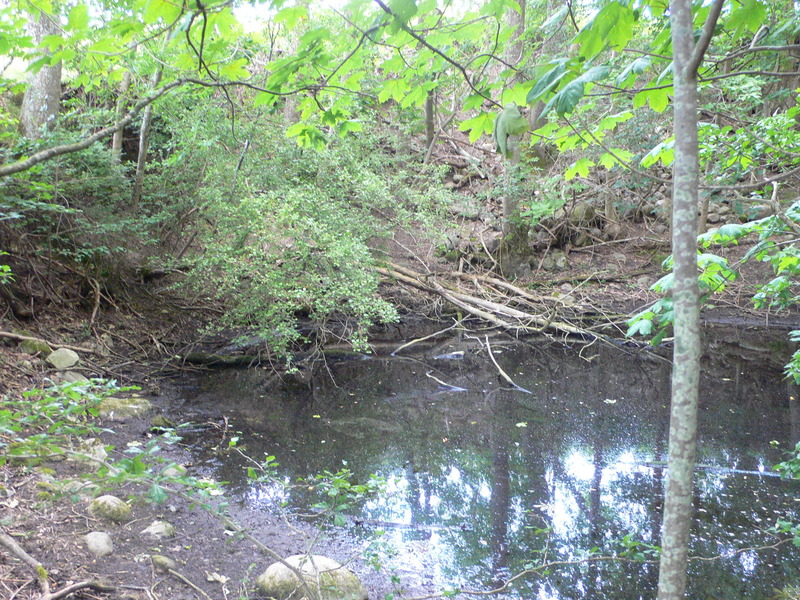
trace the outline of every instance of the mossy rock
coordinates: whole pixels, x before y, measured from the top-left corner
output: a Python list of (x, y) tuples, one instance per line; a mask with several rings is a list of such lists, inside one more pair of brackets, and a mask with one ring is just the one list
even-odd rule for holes
[(93, 499), (89, 506), (89, 512), (93, 517), (118, 523), (122, 523), (130, 520), (131, 514), (131, 510), (130, 506), (120, 499), (111, 495), (106, 495)]
[(152, 408), (152, 403), (145, 398), (137, 396), (127, 398), (107, 397), (102, 400), (98, 410), (98, 414), (100, 418), (114, 421), (123, 422), (146, 415)]
[(153, 554), (155, 555), (151, 555), (151, 560), (155, 568), (162, 571), (166, 571), (173, 570), (177, 569), (177, 563), (172, 559), (168, 557), (161, 555)]
[[(320, 555), (304, 555), (289, 556), (285, 562), (301, 572), (305, 579), (305, 583), (319, 600), (367, 600), (367, 591), (357, 576), (334, 560)], [(294, 572), (282, 562), (276, 562), (269, 566), (266, 570), (256, 581), (256, 588), (261, 595), (278, 600), (287, 600), (291, 598), (299, 598), (305, 595), (302, 586)]]
[(51, 347), (46, 342), (39, 340), (22, 340), (18, 346), (19, 350), (27, 354), (35, 355), (39, 355), (44, 358), (48, 356), (53, 352)]
[(150, 429), (156, 433), (160, 433), (165, 430), (174, 429), (175, 425), (168, 419), (160, 414), (153, 417), (151, 421), (151, 425)]

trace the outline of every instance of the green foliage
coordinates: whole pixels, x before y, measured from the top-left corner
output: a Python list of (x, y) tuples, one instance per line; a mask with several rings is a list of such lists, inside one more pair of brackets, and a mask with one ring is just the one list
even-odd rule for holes
[(627, 558), (638, 561), (656, 560), (660, 557), (661, 547), (635, 539), (632, 534), (625, 534), (619, 541), (623, 549), (617, 554), (621, 557)]
[[(14, 280), (13, 272), (10, 266), (4, 264), (0, 264), (0, 285), (10, 283)], [(8, 255), (8, 253), (0, 250), (0, 256)]]
[[(783, 237), (796, 234), (796, 228), (800, 222), (800, 202), (795, 202), (784, 210), (785, 220), (777, 215), (742, 224), (732, 223), (723, 225), (698, 236), (698, 244), (706, 250), (714, 246), (736, 245), (744, 236), (757, 235), (759, 241), (745, 256), (744, 260), (756, 260), (770, 264), (775, 275), (772, 279), (758, 286), (752, 300), (757, 308), (767, 307), (784, 310), (799, 304), (798, 281), (800, 277), (800, 251), (793, 241), (785, 242)], [(668, 333), (673, 318), (672, 299), (668, 295), (628, 320), (627, 336), (653, 336), (650, 343), (658, 345)], [(709, 252), (698, 252), (699, 282), (704, 302), (714, 293), (721, 291), (737, 277), (737, 272), (729, 266), (726, 259)], [(800, 384), (800, 349), (793, 354), (785, 369), (785, 374)], [(671, 272), (654, 284), (650, 289), (663, 294), (668, 294), (672, 284)], [(790, 340), (800, 343), (800, 330), (790, 332)], [(669, 270), (671, 266), (671, 256), (662, 265)]]
[(103, 398), (128, 388), (118, 388), (113, 381), (96, 380), (90, 383), (73, 383), (58, 385), (45, 389), (36, 389), (23, 393), (23, 399), (18, 401), (5, 397), (0, 400), (0, 465), (14, 459), (25, 461), (64, 455), (70, 451), (77, 451), (81, 440), (98, 434), (105, 430), (94, 424), (93, 420)]
[[(378, 277), (373, 268), (381, 261), (380, 239), (412, 221), (423, 224), (437, 222), (436, 214), (447, 201), (445, 192), (434, 184), (425, 189), (417, 186), (418, 177), (399, 166), (403, 157), (382, 155), (379, 145), (366, 144), (355, 138), (334, 142), (314, 153), (278, 144), (279, 131), (257, 138), (258, 147), (272, 147), (273, 159), (247, 170), (239, 199), (227, 199), (218, 179), (209, 178), (209, 186), (201, 190), (207, 217), (214, 226), (204, 233), (208, 251), (195, 259), (190, 281), (199, 290), (214, 289), (214, 296), (232, 301), (224, 323), (246, 326), (260, 332), (273, 350), (285, 354), (305, 339), (300, 330), (300, 321), (307, 317), (315, 326), (314, 338), (321, 340), (334, 333), (364, 350), (367, 330), (373, 323), (390, 322), (397, 318), (394, 308), (377, 296)], [(422, 174), (437, 179), (441, 176), (433, 169)], [(390, 167), (394, 159), (398, 168)]]

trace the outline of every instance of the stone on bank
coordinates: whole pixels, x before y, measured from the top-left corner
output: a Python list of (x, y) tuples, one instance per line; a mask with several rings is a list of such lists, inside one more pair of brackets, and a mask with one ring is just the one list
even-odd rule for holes
[[(357, 576), (334, 560), (320, 555), (304, 555), (292, 555), (284, 560), (303, 574), (306, 584), (319, 600), (367, 600), (368, 596), (365, 588)], [(295, 573), (283, 563), (277, 562), (269, 566), (266, 570), (256, 581), (256, 588), (263, 595), (276, 600), (287, 600), (291, 598), (301, 598), (305, 595)]]

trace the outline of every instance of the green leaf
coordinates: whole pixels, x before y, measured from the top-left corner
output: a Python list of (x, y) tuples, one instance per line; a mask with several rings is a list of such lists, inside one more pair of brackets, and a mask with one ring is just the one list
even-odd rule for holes
[(527, 103), (532, 104), (543, 97), (547, 93), (552, 90), (567, 73), (567, 61), (565, 60), (560, 62), (538, 80), (527, 96)]
[(665, 167), (671, 165), (674, 160), (674, 138), (671, 138), (657, 145), (641, 159), (641, 165), (646, 168), (652, 166), (660, 161)]
[(416, 15), (417, 11), (417, 6), (415, 0), (392, 0), (389, 5), (394, 15), (401, 21), (403, 25), (407, 24), (412, 17)]
[(636, 76), (642, 73), (650, 66), (652, 59), (648, 56), (643, 56), (636, 59), (627, 65), (617, 77), (615, 82), (620, 86), (626, 86), (631, 84), (635, 80)]
[(629, 163), (634, 156), (632, 152), (622, 149), (617, 148), (613, 150), (614, 154), (607, 152), (603, 154), (599, 160), (600, 165), (609, 170), (615, 166), (621, 164), (619, 159), (628, 163)]
[(172, 23), (182, 14), (182, 4), (168, 0), (148, 0), (143, 15), (145, 23), (154, 23), (161, 19), (166, 23)]
[(385, 84), (378, 96), (378, 101), (381, 103), (385, 102), (390, 98), (399, 103), (412, 86), (404, 79), (390, 79)]
[(585, 91), (585, 86), (583, 81), (577, 79), (572, 81), (559, 91), (545, 106), (541, 115), (546, 115), (551, 109), (555, 108), (557, 114), (561, 116), (572, 112), (577, 104), (583, 96)]
[(459, 126), (459, 131), (470, 131), (469, 139), (471, 144), (479, 139), (484, 133), (489, 134), (493, 132), (494, 117), (491, 113), (482, 112), (477, 116), (462, 122)]
[(594, 162), (587, 158), (581, 158), (572, 165), (565, 173), (565, 179), (568, 181), (573, 179), (577, 176), (584, 177), (588, 177), (590, 168), (596, 165)]
[(308, 20), (308, 7), (302, 4), (298, 4), (297, 6), (289, 7), (282, 9), (275, 15), (274, 20), (275, 23), (285, 23), (289, 29), (293, 29), (299, 20), (303, 19)]
[(672, 89), (671, 87), (669, 88), (642, 90), (634, 96), (634, 108), (638, 108), (647, 103), (649, 104), (651, 109), (658, 113), (662, 113), (666, 109), (669, 104), (669, 93)]
[(505, 106), (504, 110), (497, 118), (494, 125), (494, 137), (496, 145), (496, 151), (505, 156), (509, 155), (508, 144), (508, 137), (523, 134), (529, 127), (528, 121), (521, 115), (518, 107), (514, 104), (510, 104)]
[(72, 30), (79, 30), (86, 29), (89, 23), (89, 15), (88, 6), (85, 4), (77, 4), (69, 11), (68, 22), (68, 27)]
[(148, 498), (153, 502), (157, 504), (163, 504), (168, 498), (166, 491), (159, 485), (154, 483), (151, 487), (148, 493)]
[(765, 22), (767, 18), (767, 7), (762, 3), (757, 0), (744, 0), (740, 1), (732, 2), (732, 8), (729, 16), (724, 24), (726, 30), (731, 31), (733, 39), (740, 37), (745, 30), (755, 33)]

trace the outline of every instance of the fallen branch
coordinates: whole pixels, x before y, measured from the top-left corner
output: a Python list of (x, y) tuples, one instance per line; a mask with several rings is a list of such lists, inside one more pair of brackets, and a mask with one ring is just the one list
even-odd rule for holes
[(489, 357), (501, 376), (511, 385), (516, 389), (532, 395), (532, 392), (520, 386), (514, 382), (511, 378), (500, 366), (497, 362), (493, 355), (492, 349), (489, 342), (489, 336), (485, 336), (486, 347)]
[(461, 324), (461, 320), (457, 320), (454, 324), (444, 329), (423, 337), (421, 338), (414, 339), (402, 345), (392, 352), (390, 356), (395, 356), (402, 350), (415, 344), (431, 339), (449, 331)]
[[(465, 293), (453, 285), (446, 286), (440, 282), (435, 274), (421, 274), (399, 265), (389, 263), (388, 268), (377, 268), (380, 274), (390, 277), (424, 291), (439, 295), (452, 304), (472, 315), (494, 326), (517, 333), (540, 333), (544, 331), (595, 338), (610, 342), (607, 337), (597, 332), (543, 315), (521, 310), (493, 300), (489, 300)], [(501, 287), (515, 294), (515, 299), (519, 304), (522, 297), (530, 304), (541, 304), (544, 310), (548, 303), (550, 311), (557, 305), (565, 306), (562, 300), (549, 297), (538, 297), (514, 285), (495, 278), (475, 275), (453, 274), (456, 279), (465, 279), (475, 282), (483, 281), (497, 287)], [(498, 299), (509, 301), (507, 297), (501, 294)], [(439, 276), (446, 277), (447, 273)]]
[(4, 337), (21, 341), (35, 341), (44, 343), (51, 347), (62, 348), (73, 350), (77, 352), (81, 352), (93, 354), (100, 354), (97, 350), (83, 347), (60, 343), (51, 342), (47, 340), (40, 338), (22, 335), (4, 331), (0, 331), (0, 337)]

